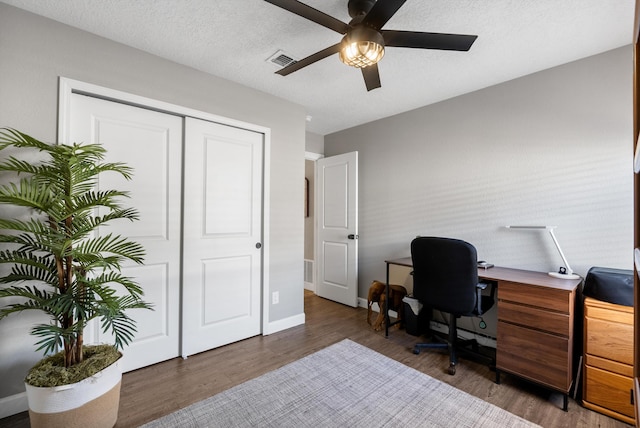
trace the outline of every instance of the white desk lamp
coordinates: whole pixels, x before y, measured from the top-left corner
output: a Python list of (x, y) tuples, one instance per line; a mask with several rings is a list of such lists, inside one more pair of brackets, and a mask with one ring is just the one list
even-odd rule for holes
[(553, 231), (556, 226), (505, 226), (510, 229), (531, 230), (548, 230), (559, 253), (564, 263), (564, 267), (561, 267), (559, 272), (549, 272), (548, 274), (553, 277), (564, 279), (577, 279), (581, 276), (574, 274), (563, 252)]

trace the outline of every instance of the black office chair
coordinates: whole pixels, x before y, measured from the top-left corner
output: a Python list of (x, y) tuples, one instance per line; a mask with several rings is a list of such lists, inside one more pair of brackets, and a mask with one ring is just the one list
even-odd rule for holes
[(457, 338), (457, 318), (464, 316), (480, 316), (493, 306), (495, 287), (491, 286), (490, 295), (483, 295), (482, 291), (486, 288), (488, 284), (479, 284), (477, 269), (477, 253), (474, 246), (462, 240), (436, 237), (418, 237), (411, 242), (411, 251), (413, 266), (413, 296), (424, 305), (426, 310), (437, 310), (449, 314), (449, 333), (447, 343), (420, 343), (415, 345), (414, 353), (419, 355), (421, 348), (448, 348), (450, 356), (449, 374), (455, 375), (457, 360), (457, 348), (471, 345), (474, 351), (478, 350), (477, 340), (461, 340)]

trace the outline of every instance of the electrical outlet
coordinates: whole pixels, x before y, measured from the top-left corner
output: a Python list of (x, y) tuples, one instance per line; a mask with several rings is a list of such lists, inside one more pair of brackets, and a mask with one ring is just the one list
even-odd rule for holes
[(274, 291), (272, 294), (272, 304), (274, 305), (279, 303), (279, 293), (278, 291)]

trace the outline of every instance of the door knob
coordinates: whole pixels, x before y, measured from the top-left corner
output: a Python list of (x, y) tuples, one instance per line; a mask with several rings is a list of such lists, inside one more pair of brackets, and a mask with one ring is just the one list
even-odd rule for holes
[(350, 234), (348, 235), (348, 239), (352, 240), (357, 239), (358, 239), (358, 235)]
[(255, 247), (258, 249), (260, 249), (262, 245), (259, 241), (258, 243), (255, 244)]

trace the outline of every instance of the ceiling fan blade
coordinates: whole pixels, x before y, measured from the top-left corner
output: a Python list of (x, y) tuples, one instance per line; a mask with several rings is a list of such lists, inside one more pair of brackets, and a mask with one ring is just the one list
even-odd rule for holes
[(477, 38), (477, 35), (467, 35), (439, 33), (415, 32), (409, 31), (381, 30), (385, 42), (385, 46), (414, 48), (448, 50), (468, 51)]
[(339, 52), (340, 48), (340, 43), (338, 43), (309, 56), (286, 67), (285, 67), (275, 73), (280, 75), (285, 76), (307, 66), (338, 52)]
[(362, 23), (379, 31), (407, 0), (378, 0), (367, 14), (363, 20)]
[(309, 6), (296, 0), (265, 0), (267, 2), (280, 7), (290, 12), (312, 21), (318, 24), (342, 34), (346, 34), (349, 27), (347, 24), (335, 18)]
[(365, 67), (361, 69), (367, 90), (368, 91), (381, 87), (380, 77), (377, 64), (370, 65), (372, 66)]

